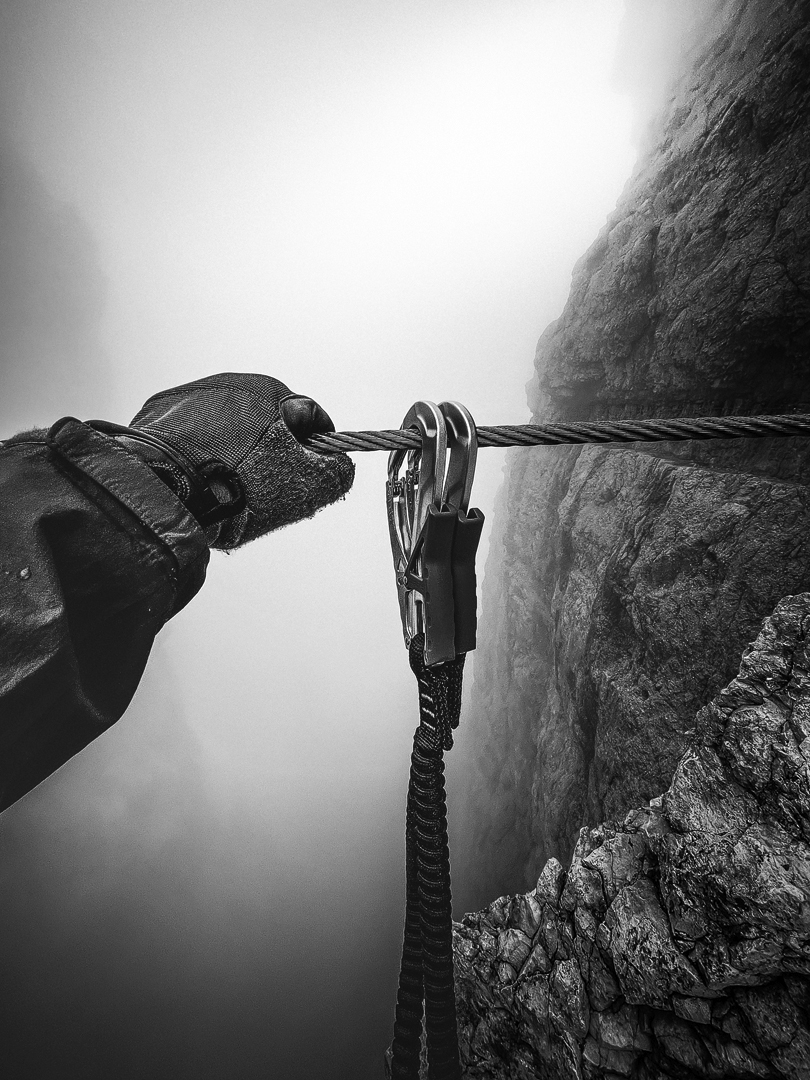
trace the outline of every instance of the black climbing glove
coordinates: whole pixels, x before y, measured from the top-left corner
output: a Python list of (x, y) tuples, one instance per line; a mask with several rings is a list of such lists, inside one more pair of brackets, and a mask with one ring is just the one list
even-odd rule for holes
[(318, 510), (348, 493), (354, 478), (354, 464), (346, 454), (316, 454), (300, 444), (311, 435), (336, 430), (326, 412), (310, 398), (292, 393), (282, 382), (261, 374), (221, 373), (160, 392), (147, 400), (131, 422), (132, 445), (179, 495), (201, 523), (212, 548), (233, 549), (282, 526), (314, 515)]

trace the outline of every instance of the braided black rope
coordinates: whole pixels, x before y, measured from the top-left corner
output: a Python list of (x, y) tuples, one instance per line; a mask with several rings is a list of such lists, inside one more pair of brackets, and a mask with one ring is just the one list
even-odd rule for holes
[(443, 752), (452, 748), (452, 733), (459, 723), (464, 656), (427, 668), (424, 662), (424, 640), (421, 634), (412, 639), (408, 656), (419, 686), (420, 724), (415, 732), (408, 791), (406, 823), (406, 910), (403, 948), (391, 1056), (392, 1080), (419, 1080), (424, 1027), (429, 1080), (462, 1080), (457, 1035), (452, 940), (452, 911)]
[[(558, 423), (477, 427), (478, 447), (490, 447), (701, 440), (734, 438), (810, 436), (810, 414), (791, 415), (710, 417)], [(340, 432), (313, 436), (303, 444), (310, 449), (322, 452), (363, 452), (421, 448), (419, 436), (415, 430), (382, 430), (378, 431)]]

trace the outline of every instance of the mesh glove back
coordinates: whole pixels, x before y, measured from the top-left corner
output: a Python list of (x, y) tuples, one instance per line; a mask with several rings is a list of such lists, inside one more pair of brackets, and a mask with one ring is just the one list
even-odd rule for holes
[(147, 400), (129, 426), (150, 433), (178, 449), (201, 473), (224, 466), (242, 489), (246, 505), (237, 515), (205, 529), (212, 548), (234, 549), (270, 531), (310, 516), (347, 493), (354, 479), (354, 464), (346, 454), (319, 455), (303, 447), (290, 430), (286, 418), (300, 437), (335, 429), (328, 415), (311, 399), (294, 394), (281, 382), (268, 376), (248, 373), (221, 373), (160, 392)]

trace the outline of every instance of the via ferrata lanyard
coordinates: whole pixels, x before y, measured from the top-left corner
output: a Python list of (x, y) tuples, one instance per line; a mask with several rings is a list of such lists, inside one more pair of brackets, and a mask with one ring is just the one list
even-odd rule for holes
[[(418, 681), (420, 722), (414, 737), (406, 812), (406, 906), (404, 939), (392, 1045), (387, 1054), (387, 1068), (392, 1080), (420, 1080), (420, 1064), (426, 1064), (429, 1080), (461, 1080), (456, 1018), (452, 938), (451, 892), (443, 753), (453, 746), (453, 731), (459, 724), (464, 659), (476, 643), (476, 597), (475, 556), (485, 516), (478, 510), (468, 508), (475, 467), (477, 445), (475, 425), (467, 409), (456, 403), (419, 401), (407, 414), (401, 427), (416, 429), (420, 436), (421, 449), (393, 451), (389, 459), (387, 491), (388, 520), (397, 581), (401, 619), (411, 667)], [(399, 476), (407, 455), (406, 472)]]

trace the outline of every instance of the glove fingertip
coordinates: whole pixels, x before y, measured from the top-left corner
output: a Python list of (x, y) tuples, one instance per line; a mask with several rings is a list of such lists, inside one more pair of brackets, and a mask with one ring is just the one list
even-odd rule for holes
[(292, 395), (281, 401), (279, 408), (283, 421), (298, 442), (303, 443), (313, 435), (329, 433), (335, 431), (335, 427), (330, 417), (320, 405), (311, 398), (297, 395)]

